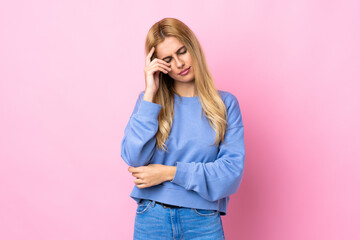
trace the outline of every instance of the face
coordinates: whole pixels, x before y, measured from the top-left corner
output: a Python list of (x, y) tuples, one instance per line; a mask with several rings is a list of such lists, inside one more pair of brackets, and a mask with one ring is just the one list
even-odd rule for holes
[[(190, 82), (194, 80), (194, 72), (192, 64), (192, 59), (190, 54), (185, 47), (177, 38), (170, 36), (171, 37), (166, 37), (164, 41), (160, 43), (156, 46), (156, 50), (157, 58), (161, 59), (171, 64), (171, 71), (167, 74), (176, 81), (186, 82)], [(187, 70), (184, 72), (182, 71)]]

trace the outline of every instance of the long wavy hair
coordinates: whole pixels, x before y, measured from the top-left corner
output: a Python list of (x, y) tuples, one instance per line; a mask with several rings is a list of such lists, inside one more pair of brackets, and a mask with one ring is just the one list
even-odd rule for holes
[[(201, 116), (205, 115), (216, 134), (216, 138), (213, 144), (219, 146), (220, 141), (224, 141), (225, 132), (228, 125), (227, 120), (227, 114), (226, 107), (219, 94), (216, 88), (211, 74), (208, 67), (203, 51), (199, 42), (195, 35), (189, 27), (179, 20), (174, 18), (164, 18), (153, 25), (150, 29), (146, 37), (145, 48), (146, 55), (148, 55), (152, 47), (156, 47), (160, 43), (167, 37), (172, 36), (176, 38), (184, 45), (191, 55), (195, 79), (195, 91), (198, 96), (202, 106), (202, 111)], [(174, 112), (174, 93), (179, 95), (174, 87), (174, 80), (168, 75), (160, 72), (159, 79), (159, 88), (154, 97), (154, 102), (162, 106), (158, 118), (158, 130), (156, 134), (156, 145), (158, 149), (167, 150), (165, 142), (168, 138), (172, 127)], [(151, 59), (157, 58), (156, 50)]]

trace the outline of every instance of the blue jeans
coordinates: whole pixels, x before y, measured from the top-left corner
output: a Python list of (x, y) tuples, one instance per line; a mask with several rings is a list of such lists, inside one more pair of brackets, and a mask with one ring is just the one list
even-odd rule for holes
[(183, 207), (177, 208), (164, 206), (152, 200), (142, 199), (137, 207), (134, 228), (133, 240), (186, 240), (190, 239), (213, 240), (221, 240), (225, 239), (221, 217), (219, 211), (215, 210), (207, 210)]

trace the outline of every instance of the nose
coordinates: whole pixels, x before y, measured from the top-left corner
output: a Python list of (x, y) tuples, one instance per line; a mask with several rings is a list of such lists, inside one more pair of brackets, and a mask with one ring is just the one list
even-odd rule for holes
[(182, 61), (179, 57), (176, 56), (174, 59), (175, 59), (175, 63), (178, 68), (181, 69), (184, 65), (183, 59)]

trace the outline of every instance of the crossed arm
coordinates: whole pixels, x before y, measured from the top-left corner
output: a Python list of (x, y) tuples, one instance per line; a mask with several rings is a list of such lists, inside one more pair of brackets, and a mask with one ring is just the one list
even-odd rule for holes
[(134, 167), (129, 167), (128, 170), (135, 178), (134, 182), (138, 188), (145, 188), (160, 184), (165, 181), (170, 181), (174, 178), (177, 166), (170, 166), (159, 164), (150, 164), (146, 166)]
[(235, 96), (229, 94), (223, 102), (226, 102), (229, 126), (226, 131), (224, 139), (226, 141), (220, 143), (218, 152), (215, 161), (205, 162), (186, 161), (182, 159), (176, 162), (176, 166), (168, 166), (160, 164), (149, 164), (156, 148), (156, 140), (155, 135), (158, 129), (158, 115), (161, 109), (161, 105), (146, 101), (140, 102), (142, 95), (138, 101), (126, 128), (123, 140), (121, 146), (121, 155), (125, 162), (132, 167), (127, 168), (135, 178), (134, 183), (140, 188), (145, 188), (160, 184), (165, 181), (169, 181), (183, 187), (187, 190), (191, 190), (196, 192), (205, 199), (211, 201), (215, 201), (235, 193), (237, 190), (243, 177), (245, 158), (244, 131), (239, 104)]

